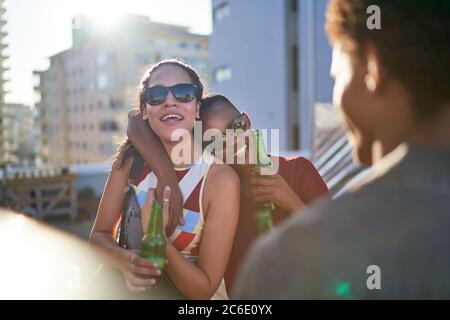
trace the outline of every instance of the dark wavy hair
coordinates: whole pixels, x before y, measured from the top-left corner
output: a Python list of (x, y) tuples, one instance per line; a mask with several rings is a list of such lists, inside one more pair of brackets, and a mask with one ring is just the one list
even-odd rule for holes
[[(436, 116), (450, 100), (450, 0), (330, 0), (326, 18), (326, 30), (332, 43), (337, 41), (342, 44), (344, 49), (351, 54), (355, 61), (362, 57), (364, 45), (368, 41), (375, 46), (386, 74), (400, 81), (407, 90), (413, 103), (418, 120)], [(366, 11), (370, 5), (376, 5), (380, 8), (381, 16), (381, 30), (371, 30), (365, 25), (369, 15)]]
[[(197, 94), (196, 98), (198, 102), (202, 102), (204, 87), (199, 75), (189, 64), (177, 59), (166, 59), (151, 65), (145, 73), (138, 90), (137, 99), (137, 106), (135, 109), (137, 113), (138, 109), (142, 113), (146, 105), (144, 98), (144, 91), (148, 86), (152, 76), (155, 71), (164, 66), (170, 65), (178, 67), (184, 70), (190, 77), (192, 84), (197, 85)], [(122, 167), (127, 159), (137, 156), (138, 152), (131, 143), (131, 142), (128, 138), (119, 145), (117, 152), (113, 157), (113, 165), (118, 168)]]

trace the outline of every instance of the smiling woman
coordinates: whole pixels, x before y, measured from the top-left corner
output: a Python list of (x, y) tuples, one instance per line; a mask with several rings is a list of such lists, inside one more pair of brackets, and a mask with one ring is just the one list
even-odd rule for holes
[[(127, 186), (138, 192), (137, 208), (134, 212), (139, 212), (138, 226), (134, 227), (126, 222), (120, 232), (128, 239), (127, 243), (139, 243), (149, 219), (149, 206), (155, 197), (155, 190), (162, 175), (148, 164), (143, 165), (134, 177), (129, 176), (140, 157), (128, 140), (119, 149), (117, 157), (113, 164), (100, 204), (90, 241), (114, 253), (117, 259), (104, 262), (121, 276), (124, 284), (134, 298), (157, 298), (160, 294), (167, 298), (210, 299), (218, 292), (219, 286), (223, 287), (223, 278), (231, 250), (238, 218), (239, 202), (239, 180), (237, 175), (229, 166), (216, 164), (212, 158), (206, 154), (197, 158), (194, 145), (193, 130), (203, 96), (203, 85), (197, 72), (190, 66), (178, 60), (164, 60), (153, 65), (147, 70), (139, 88), (138, 106), (143, 120), (147, 121), (158, 142), (159, 149), (152, 147), (152, 152), (164, 161), (166, 159), (176, 172), (177, 188), (181, 189), (184, 204), (181, 212), (184, 224), (176, 225), (180, 218), (172, 219), (169, 214), (171, 188), (165, 188), (163, 195), (164, 202), (163, 213), (165, 217), (166, 256), (168, 263), (162, 270), (134, 253), (135, 246), (117, 243), (117, 226), (120, 220), (132, 221), (121, 215), (121, 209), (128, 206), (123, 191)], [(163, 155), (170, 155), (178, 143), (172, 139), (172, 134), (179, 129), (185, 130), (191, 157), (183, 158), (183, 163), (179, 164)], [(157, 281), (159, 290), (143, 293), (148, 287), (154, 286)], [(169, 220), (175, 221), (175, 230), (169, 231)], [(214, 192), (220, 189), (220, 197)]]

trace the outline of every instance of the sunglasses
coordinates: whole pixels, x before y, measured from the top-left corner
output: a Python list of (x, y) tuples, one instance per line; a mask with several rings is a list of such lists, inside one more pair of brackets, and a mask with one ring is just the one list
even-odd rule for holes
[(158, 85), (153, 87), (145, 88), (143, 94), (143, 98), (144, 102), (152, 106), (159, 105), (165, 102), (166, 99), (169, 92), (171, 92), (174, 97), (178, 102), (182, 102), (184, 103), (193, 101), (197, 95), (198, 89), (197, 85), (186, 83), (184, 84), (178, 84), (171, 87), (167, 87)]
[(227, 127), (227, 129), (231, 129), (236, 130), (240, 129), (244, 131), (246, 131), (251, 128), (251, 121), (249, 117), (246, 112), (243, 112), (233, 119)]
[[(227, 130), (229, 129), (234, 131), (239, 130), (239, 129), (244, 131), (244, 132), (250, 129), (251, 129), (251, 121), (249, 117), (246, 112), (243, 112), (240, 114), (232, 120), (226, 128)], [(226, 133), (222, 133), (222, 142), (225, 144), (227, 138), (227, 134)]]

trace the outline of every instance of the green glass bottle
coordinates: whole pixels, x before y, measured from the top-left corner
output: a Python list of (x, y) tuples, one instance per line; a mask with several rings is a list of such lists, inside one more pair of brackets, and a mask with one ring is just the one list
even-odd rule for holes
[[(271, 231), (273, 229), (272, 212), (276, 206), (271, 202), (259, 204), (256, 216), (259, 235), (267, 231)], [(272, 163), (270, 158), (267, 153), (263, 138), (262, 133), (260, 129), (255, 129), (254, 131), (256, 143), (257, 165), (259, 168), (264, 167), (271, 167)]]
[(156, 267), (162, 271), (164, 268), (165, 263), (166, 241), (163, 232), (163, 217), (162, 208), (163, 206), (161, 201), (154, 200), (152, 204), (152, 210), (148, 225), (147, 232), (142, 238), (141, 245), (140, 256), (148, 261), (156, 263)]

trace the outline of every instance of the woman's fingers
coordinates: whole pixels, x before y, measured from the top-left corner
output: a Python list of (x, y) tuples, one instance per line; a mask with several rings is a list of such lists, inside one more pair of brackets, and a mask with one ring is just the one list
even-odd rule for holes
[(148, 261), (144, 259), (136, 254), (132, 254), (130, 258), (130, 263), (139, 267), (154, 268), (156, 268), (156, 264), (153, 262)]
[(160, 270), (155, 268), (141, 267), (136, 265), (132, 265), (129, 269), (132, 273), (140, 275), (145, 276), (159, 277), (161, 275), (161, 271)]
[(140, 289), (152, 286), (156, 284), (156, 280), (153, 278), (142, 278), (137, 276), (130, 272), (127, 272), (125, 275), (126, 280), (131, 286), (132, 287)]
[(150, 207), (150, 209), (153, 203), (154, 198), (155, 200), (155, 189), (153, 188), (149, 188), (147, 192), (147, 196), (146, 200), (145, 205)]
[(137, 293), (146, 291), (146, 287), (140, 287), (132, 285), (128, 280), (125, 280), (126, 286), (129, 291)]
[(253, 191), (253, 195), (256, 196), (263, 194), (271, 194), (272, 190), (272, 188), (265, 186), (256, 186), (258, 187), (254, 187), (252, 191)]
[(166, 186), (163, 193), (163, 230), (165, 230), (167, 225), (169, 222), (169, 216), (170, 204), (171, 194), (171, 190), (170, 186)]
[(270, 194), (261, 194), (254, 197), (254, 201), (257, 203), (269, 202), (273, 201), (273, 196)]
[(275, 176), (267, 175), (263, 175), (265, 176), (254, 177), (250, 179), (251, 184), (254, 186), (269, 186), (273, 184), (273, 181)]

